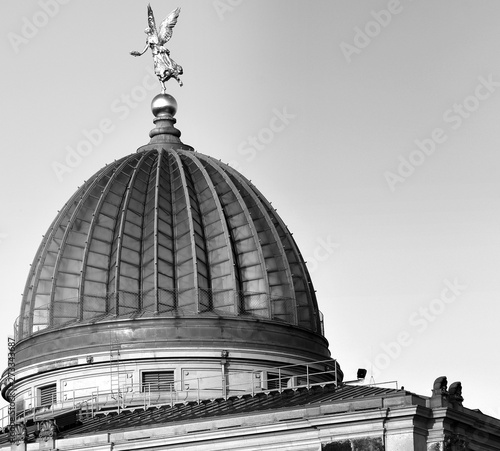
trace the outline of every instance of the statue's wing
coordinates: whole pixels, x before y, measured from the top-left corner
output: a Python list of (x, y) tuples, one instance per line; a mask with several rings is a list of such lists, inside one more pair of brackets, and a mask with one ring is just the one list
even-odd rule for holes
[(156, 23), (155, 25), (155, 20), (152, 8), (151, 7), (149, 3), (148, 6), (148, 25), (151, 30), (156, 34), (157, 34)]
[(165, 18), (161, 24), (159, 29), (158, 34), (159, 41), (161, 45), (169, 41), (172, 35), (174, 26), (176, 25), (178, 17), (180, 13), (180, 8), (178, 7), (173, 11)]

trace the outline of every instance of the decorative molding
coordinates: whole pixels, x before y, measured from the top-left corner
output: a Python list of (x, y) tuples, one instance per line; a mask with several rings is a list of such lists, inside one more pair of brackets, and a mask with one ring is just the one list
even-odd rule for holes
[(57, 431), (57, 427), (54, 420), (45, 420), (39, 423), (38, 422), (38, 427), (39, 433), (37, 438), (42, 439), (46, 442), (50, 439), (55, 439), (56, 437)]
[(444, 444), (444, 451), (469, 451), (469, 446), (468, 448), (469, 443), (466, 439), (466, 437), (461, 435), (455, 434), (446, 433), (443, 444)]
[(26, 443), (27, 441), (28, 436), (28, 432), (26, 427), (24, 423), (20, 423), (18, 424), (12, 425), (10, 428), (10, 439), (11, 443), (16, 443), (14, 444), (19, 445), (22, 443)]

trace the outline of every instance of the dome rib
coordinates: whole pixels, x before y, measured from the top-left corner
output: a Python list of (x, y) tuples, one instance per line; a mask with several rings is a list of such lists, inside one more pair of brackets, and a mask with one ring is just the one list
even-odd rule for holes
[[(115, 170), (112, 166), (102, 171), (100, 175), (95, 179), (83, 193), (75, 208), (66, 228), (61, 247), (54, 269), (54, 279), (51, 295), (50, 306), (54, 313), (51, 319), (51, 324), (55, 320), (61, 323), (73, 320), (76, 315), (79, 320), (83, 319), (81, 281), (85, 280), (84, 273), (87, 268), (84, 264), (88, 246), (91, 227), (93, 218), (104, 188), (109, 182), (110, 174)], [(61, 283), (57, 276), (62, 273), (78, 279), (70, 287), (67, 281)], [(77, 223), (82, 230), (75, 230)], [(73, 266), (72, 274), (68, 269)], [(107, 176), (109, 181), (103, 183)], [(73, 291), (72, 295), (69, 294), (69, 289)], [(93, 198), (97, 199), (94, 206)]]
[(211, 310), (211, 301), (209, 293), (212, 291), (212, 281), (211, 268), (209, 264), (209, 258), (205, 233), (206, 228), (204, 218), (201, 207), (200, 194), (198, 189), (196, 189), (194, 177), (195, 173), (187, 161), (179, 156), (186, 182), (185, 186), (190, 204), (190, 208), (192, 223), (193, 251), (195, 266), (195, 274), (197, 275), (198, 289), (198, 301), (197, 312), (206, 311)]
[[(141, 310), (147, 293), (146, 287), (145, 272), (146, 267), (145, 262), (146, 255), (145, 248), (148, 239), (148, 235), (147, 219), (151, 213), (148, 208), (149, 203), (148, 200), (151, 184), (156, 172), (155, 167), (158, 163), (158, 155), (149, 154), (142, 162), (137, 179), (137, 183), (134, 183), (134, 189), (131, 200), (137, 205), (137, 209), (141, 211), (136, 213), (139, 218), (139, 224), (134, 224), (136, 229), (138, 229), (136, 238), (132, 233), (134, 229), (131, 225), (131, 232), (129, 235), (129, 239), (134, 239), (138, 242), (137, 259), (138, 260), (137, 273), (138, 284), (137, 288), (138, 296), (134, 308)], [(144, 180), (141, 179), (141, 173), (144, 174)], [(133, 195), (137, 192), (138, 199)], [(142, 190), (140, 186), (135, 186), (142, 183)], [(154, 205), (150, 208), (154, 209)]]
[[(32, 270), (27, 281), (23, 297), (26, 301), (22, 303), (21, 310), (21, 320), (19, 326), (21, 336), (28, 327), (33, 331), (36, 331), (36, 327), (34, 319), (37, 304), (36, 299), (38, 295), (38, 284), (42, 270), (46, 267), (45, 262), (45, 258), (48, 253), (49, 243), (52, 239), (52, 231), (57, 228), (62, 221), (61, 215), (58, 215), (52, 223), (47, 232), (37, 253), (38, 259), (35, 258), (35, 260), (32, 265)], [(69, 203), (76, 197), (76, 193), (68, 202)], [(64, 205), (63, 210), (65, 209), (67, 204)]]
[(155, 220), (156, 213), (155, 209), (156, 201), (156, 181), (159, 155), (149, 154), (142, 170), (144, 174), (144, 180), (138, 180), (143, 184), (140, 199), (135, 199), (141, 212), (140, 219), (140, 227), (139, 254), (138, 277), (139, 281), (137, 305), (139, 310), (155, 308), (155, 312), (157, 307), (156, 296), (152, 298), (150, 295), (155, 289), (154, 277), (156, 273), (155, 266), (154, 248)]
[(294, 268), (292, 273), (294, 282), (294, 288), (296, 296), (296, 305), (298, 313), (298, 325), (312, 329), (318, 333), (321, 329), (319, 322), (319, 317), (315, 320), (319, 312), (316, 298), (313, 286), (310, 277), (299, 249), (292, 235), (283, 221), (269, 202), (255, 186), (251, 185), (252, 188), (275, 219), (276, 223), (276, 228), (281, 237), (282, 242), (286, 245), (286, 252), (291, 268)]
[[(80, 280), (79, 289), (80, 300), (81, 308), (80, 319), (85, 319), (85, 312), (88, 311), (85, 307), (86, 299), (93, 295), (97, 297), (98, 293), (87, 293), (86, 282), (89, 280), (87, 276), (89, 268), (98, 270), (99, 268), (89, 265), (89, 255), (96, 252), (91, 247), (93, 243), (95, 231), (100, 221), (103, 210), (108, 196), (115, 184), (117, 175), (129, 164), (128, 159), (124, 158), (116, 163), (111, 169), (110, 173), (106, 174), (109, 178), (104, 188), (101, 192), (91, 220), (87, 236), (86, 245), (82, 259), (82, 276)], [(93, 300), (94, 313), (107, 314), (109, 309), (107, 294), (108, 296), (108, 287), (109, 281), (107, 277), (104, 282), (101, 283), (104, 289), (99, 293), (101, 297)], [(110, 256), (108, 252), (106, 256), (108, 262), (105, 267), (109, 271), (109, 262)], [(105, 245), (104, 241), (101, 241), (102, 245)], [(105, 268), (100, 269), (105, 271)]]
[[(61, 230), (61, 226), (66, 218), (70, 217), (78, 199), (82, 194), (81, 190), (83, 190), (95, 180), (97, 180), (105, 173), (107, 168), (104, 168), (99, 171), (75, 193), (63, 207), (49, 228), (37, 253), (38, 259), (35, 258), (34, 266), (33, 270), (26, 283), (24, 298), (27, 300), (26, 306), (24, 302), (21, 308), (21, 314), (20, 333), (24, 334), (27, 327), (35, 331), (53, 324), (54, 318), (51, 301), (52, 297), (52, 291), (46, 292), (46, 288), (39, 291), (40, 282), (46, 282), (45, 285), (52, 287), (52, 281), (54, 276), (55, 264), (62, 240), (57, 244), (57, 232)], [(52, 269), (50, 264), (47, 260), (48, 254), (54, 254)], [(53, 247), (57, 245), (57, 252)], [(64, 237), (64, 230), (62, 234)]]
[[(214, 292), (225, 291), (235, 286), (239, 292), (240, 287), (235, 273), (236, 265), (230, 234), (221, 203), (216, 191), (215, 187), (208, 173), (199, 160), (192, 152), (188, 152), (180, 151), (183, 157), (190, 160), (193, 165), (197, 168), (201, 175), (200, 179), (205, 183), (206, 189), (211, 194), (207, 197), (207, 201), (213, 204), (212, 209), (204, 206), (205, 202), (200, 202), (200, 208), (203, 217), (207, 217), (215, 216), (216, 220), (209, 223), (205, 221), (204, 225), (207, 242), (208, 260), (211, 268), (220, 267), (223, 273), (224, 260), (228, 262), (229, 274), (219, 276), (220, 282), (215, 284)], [(212, 306), (216, 309), (223, 309), (235, 313), (239, 311), (235, 297), (231, 303), (223, 296), (219, 297), (212, 292)], [(215, 256), (220, 249), (225, 250), (225, 259), (223, 258), (218, 260)], [(225, 247), (217, 243), (217, 238), (222, 234), (224, 238)], [(212, 272), (212, 288), (214, 288), (215, 268)], [(224, 278), (230, 276), (230, 284), (224, 283)], [(207, 233), (209, 227), (214, 231), (218, 231), (218, 234), (211, 233)], [(221, 227), (213, 227), (216, 222)], [(216, 210), (217, 215), (210, 214)]]
[(158, 251), (159, 244), (159, 240), (158, 236), (159, 232), (159, 207), (160, 189), (161, 171), (163, 160), (165, 157), (165, 152), (159, 150), (158, 155), (155, 176), (154, 203), (154, 213), (153, 236), (153, 269), (154, 299), (154, 310), (157, 314), (160, 310), (159, 281), (159, 249)]
[[(186, 176), (183, 165), (179, 156), (175, 151), (171, 154), (175, 160), (179, 172), (184, 200), (184, 208), (186, 209), (188, 225), (187, 229), (189, 234), (189, 242), (191, 258), (192, 272), (193, 277), (191, 285), (194, 291), (194, 296), (190, 297), (194, 300), (195, 311), (199, 312), (199, 299), (198, 295), (200, 286), (199, 287), (197, 264), (196, 246), (195, 237), (195, 230), (192, 212), (191, 198), (188, 190)], [(179, 286), (180, 296), (182, 297), (183, 303), (187, 297), (184, 291), (183, 287)], [(186, 272), (182, 277), (188, 277), (191, 272)], [(189, 259), (181, 264), (187, 266), (188, 266)], [(189, 307), (190, 302), (187, 306)]]
[[(257, 240), (257, 232), (250, 213), (243, 199), (238, 190), (225, 172), (218, 165), (213, 162), (211, 158), (202, 158), (223, 180), (229, 188), (236, 201), (236, 205), (242, 210), (246, 221), (243, 225), (248, 227), (250, 231), (250, 236), (254, 246), (253, 250), (257, 253), (260, 263), (261, 275), (264, 290), (258, 289), (254, 294), (264, 294), (262, 291), (265, 291), (265, 301), (267, 305), (263, 308), (261, 299), (257, 300), (253, 299), (249, 295), (244, 294), (242, 313), (250, 313), (271, 318), (270, 286), (266, 268), (264, 256), (260, 244)], [(245, 294), (255, 290), (246, 290), (245, 281), (242, 280), (242, 290)], [(239, 260), (240, 274), (244, 268)], [(253, 280), (248, 278), (249, 285)], [(235, 244), (237, 249), (239, 244)], [(249, 238), (245, 237), (242, 241)]]
[(169, 164), (172, 184), (172, 216), (173, 236), (172, 240), (174, 277), (174, 308), (179, 310), (184, 313), (194, 313), (197, 308), (197, 302), (195, 288), (198, 288), (195, 271), (196, 267), (196, 257), (194, 247), (194, 238), (192, 232), (193, 225), (190, 206), (189, 194), (186, 188), (186, 182), (182, 166), (179, 160), (179, 156), (174, 152), (170, 152), (169, 158), (174, 164)]
[[(174, 203), (175, 199), (174, 176), (173, 177), (174, 167), (169, 163), (165, 168), (161, 167), (167, 181), (166, 185), (169, 187), (169, 200), (166, 202), (168, 210), (164, 212), (165, 219), (162, 221), (169, 226), (170, 236), (170, 241), (163, 246), (166, 249), (170, 251), (170, 256), (171, 284), (170, 288), (173, 294), (169, 305), (167, 304), (172, 310), (178, 308), (177, 293), (177, 273), (176, 254), (177, 250), (176, 233), (176, 222), (177, 218), (174, 212), (175, 205)], [(173, 158), (168, 153), (167, 163)], [(166, 236), (163, 232), (161, 236), (164, 241)], [(164, 274), (166, 278), (169, 275)], [(165, 286), (165, 290), (169, 287)]]
[[(68, 312), (71, 318), (78, 314), (78, 285), (74, 286), (75, 296), (64, 299), (56, 299), (57, 288), (72, 289), (66, 286), (62, 287), (58, 284), (61, 272), (60, 268), (63, 260), (76, 260), (77, 255), (71, 255), (69, 248), (70, 244), (68, 238), (70, 233), (74, 232), (73, 228), (76, 222), (79, 218), (80, 211), (93, 192), (94, 188), (98, 186), (102, 176), (100, 177), (96, 177), (89, 185), (88, 189), (84, 191), (77, 203), (69, 219), (64, 232), (54, 266), (54, 270), (52, 278), (52, 284), (49, 303), (53, 310), (57, 310), (56, 305), (61, 305), (61, 310), (67, 310), (72, 303), (75, 307), (75, 312)], [(78, 246), (73, 242), (70, 246), (80, 249), (82, 256), (84, 248)], [(48, 324), (53, 325), (56, 318), (52, 314)], [(81, 272), (81, 264), (80, 269)]]
[[(271, 271), (266, 263), (267, 272), (276, 272), (280, 275), (278, 283), (271, 283), (271, 289), (272, 297), (280, 297), (290, 299), (295, 298), (295, 291), (293, 287), (293, 282), (292, 275), (285, 251), (275, 227), (264, 205), (249, 185), (240, 174), (228, 167), (226, 167), (227, 172), (235, 179), (238, 184), (240, 192), (243, 189), (261, 216), (264, 220), (267, 228), (258, 232), (261, 244), (262, 246), (262, 240), (267, 240), (268, 235), (265, 231), (270, 231), (274, 240), (273, 242), (270, 241), (266, 244), (273, 248), (269, 260), (274, 260), (282, 263), (281, 267)], [(277, 300), (270, 300), (273, 304), (273, 312), (272, 316), (285, 316), (289, 320), (288, 316), (291, 312), (293, 324), (297, 324), (297, 310), (295, 304), (277, 306)], [(278, 287), (279, 293), (272, 293), (273, 287)], [(282, 280), (283, 273), (286, 280)]]
[[(131, 185), (138, 164), (138, 160), (144, 158), (144, 154), (134, 157), (120, 172), (116, 174), (116, 181), (113, 186), (117, 186), (120, 191), (118, 199), (115, 220), (113, 224), (111, 244), (109, 250), (108, 271), (107, 269), (108, 279), (106, 290), (106, 296), (108, 300), (108, 312), (118, 316), (120, 308), (119, 289), (120, 291), (120, 268), (122, 251), (123, 233), (125, 217), (130, 199)], [(113, 200), (108, 192), (108, 196), (111, 205)]]
[[(132, 222), (126, 218), (133, 212), (130, 207), (135, 192), (139, 192), (139, 188), (135, 186), (137, 180), (139, 176), (142, 164), (147, 158), (148, 154), (142, 154), (136, 163), (128, 182), (123, 203), (120, 210), (120, 216), (117, 239), (117, 247), (115, 253), (114, 281), (110, 282), (114, 284), (114, 312), (118, 315), (129, 309), (129, 312), (137, 310), (139, 301), (137, 297), (134, 299), (128, 299), (124, 292), (140, 293), (141, 285), (141, 279), (139, 271), (142, 254), (141, 250), (142, 236), (143, 230), (139, 226), (139, 239), (135, 239), (139, 244), (139, 250), (134, 250), (132, 244), (129, 247), (125, 246), (127, 239), (134, 242), (134, 237), (126, 233), (126, 226)], [(124, 266), (127, 264), (131, 266), (134, 265), (132, 253), (139, 260), (137, 263), (137, 273), (133, 278), (137, 285), (136, 287), (127, 286), (123, 291), (123, 283), (131, 278), (126, 272)], [(129, 259), (124, 260), (122, 256), (124, 247), (127, 251)], [(141, 218), (144, 214), (140, 215), (136, 214)]]

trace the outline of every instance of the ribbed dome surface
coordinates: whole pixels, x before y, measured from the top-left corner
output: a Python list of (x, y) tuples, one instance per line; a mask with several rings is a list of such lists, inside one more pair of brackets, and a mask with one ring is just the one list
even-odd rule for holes
[(34, 260), (23, 297), (18, 332), (19, 340), (42, 330), (62, 327), (72, 323), (141, 315), (182, 316), (205, 315), (256, 317), (296, 325), (321, 334), (321, 324), (315, 296), (305, 264), (289, 231), (270, 204), (252, 184), (234, 169), (208, 156), (188, 150), (188, 146), (167, 144), (156, 137), (137, 152), (103, 168), (80, 188), (61, 210), (46, 234)]

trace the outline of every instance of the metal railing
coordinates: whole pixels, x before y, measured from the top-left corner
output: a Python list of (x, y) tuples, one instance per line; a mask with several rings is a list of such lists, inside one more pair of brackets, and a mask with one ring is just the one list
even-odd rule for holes
[[(171, 406), (181, 403), (193, 402), (200, 403), (206, 400), (222, 398), (226, 399), (232, 396), (254, 395), (276, 391), (281, 392), (286, 389), (309, 388), (320, 385), (338, 385), (338, 368), (336, 360), (328, 360), (269, 368), (264, 367), (253, 370), (223, 373), (216, 376), (185, 378), (173, 381), (167, 390), (157, 390), (155, 384), (126, 384), (112, 390), (107, 390), (94, 386), (57, 392), (53, 394), (49, 403), (42, 404), (39, 396), (20, 396), (16, 401), (16, 422), (35, 421), (52, 418), (64, 412), (78, 410), (81, 418), (93, 417), (101, 412), (118, 412), (129, 409), (157, 407), (167, 405)], [(4, 428), (9, 425), (8, 405), (0, 410), (0, 427)], [(236, 378), (243, 379), (238, 383), (230, 382)]]

